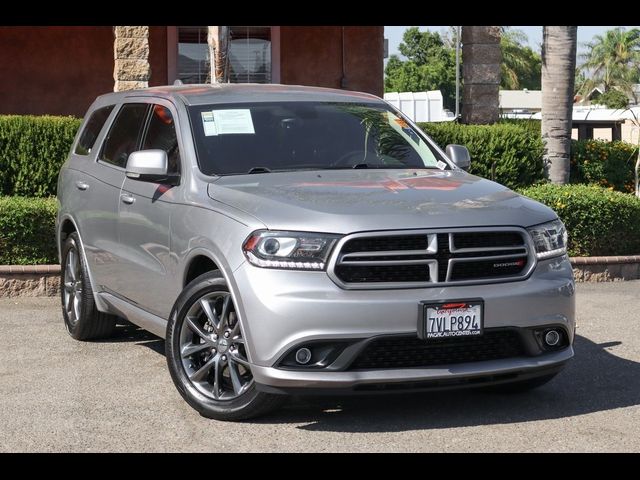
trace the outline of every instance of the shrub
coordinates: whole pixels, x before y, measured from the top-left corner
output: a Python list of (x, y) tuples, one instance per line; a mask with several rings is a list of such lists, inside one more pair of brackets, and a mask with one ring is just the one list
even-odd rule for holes
[(55, 218), (58, 204), (54, 198), (0, 197), (0, 264), (16, 264), (20, 265), (41, 264), (58, 263), (55, 239)]
[(533, 134), (537, 135), (541, 135), (541, 121), (534, 119), (518, 119), (502, 118), (499, 120), (499, 124), (503, 124), (512, 125), (518, 126), (528, 131)]
[(75, 135), (80, 125), (80, 120), (72, 117), (36, 116), (0, 116), (0, 171), (2, 175), (0, 182), (0, 194), (9, 195), (21, 195), (42, 197), (55, 195), (58, 173), (68, 154)]
[(558, 185), (546, 184), (523, 189), (519, 192), (538, 201), (554, 209), (567, 227), (569, 235), (569, 254), (573, 256), (626, 255), (640, 254), (640, 200), (634, 196), (594, 185)]
[(630, 193), (634, 192), (634, 169), (638, 151), (638, 147), (628, 143), (620, 141), (609, 142), (598, 140), (583, 140), (579, 141), (572, 141), (571, 152), (571, 166), (570, 183), (596, 183), (605, 187), (612, 187), (616, 190)]
[(520, 125), (501, 123), (493, 125), (465, 125), (453, 123), (421, 123), (421, 128), (429, 135), (443, 148), (448, 144), (459, 144), (464, 145), (468, 148), (472, 158), (470, 173), (492, 179), (492, 165), (495, 164), (495, 180), (511, 188), (524, 187), (545, 181), (544, 166), (542, 157), (543, 147), (540, 134), (532, 133), (530, 129), (524, 128)]

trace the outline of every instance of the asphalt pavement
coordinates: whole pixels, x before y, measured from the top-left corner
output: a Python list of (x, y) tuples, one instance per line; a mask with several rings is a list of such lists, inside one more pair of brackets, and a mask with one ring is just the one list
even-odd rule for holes
[(465, 452), (474, 451), (561, 452), (640, 451), (640, 281), (578, 285), (578, 334), (575, 345), (576, 355), (564, 372), (547, 385), (528, 394), (502, 395), (465, 391), (353, 398), (296, 397), (274, 415), (242, 423), (226, 423), (205, 419), (190, 408), (177, 393), (167, 370), (162, 340), (133, 327), (121, 327), (113, 339), (101, 342), (78, 342), (69, 337), (64, 328), (57, 298), (0, 299), (0, 452), (36, 451), (57, 452), (133, 451), (224, 452), (318, 451), (363, 452), (395, 451), (400, 452)]

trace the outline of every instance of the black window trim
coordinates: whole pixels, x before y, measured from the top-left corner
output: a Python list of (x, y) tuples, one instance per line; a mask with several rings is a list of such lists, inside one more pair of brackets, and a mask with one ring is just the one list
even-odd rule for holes
[[(72, 154), (81, 157), (89, 157), (97, 151), (94, 148), (96, 144), (101, 145), (100, 140), (101, 142), (103, 136), (111, 127), (112, 122), (111, 119), (115, 112), (119, 110), (117, 103), (110, 103), (94, 108), (91, 112), (89, 116), (80, 129), (72, 148)], [(94, 114), (101, 110), (110, 107), (111, 109), (99, 131), (95, 139), (90, 152), (83, 154), (77, 151), (82, 137), (90, 121)]]
[[(175, 115), (171, 108), (153, 100), (148, 103), (152, 106), (148, 110), (146, 119), (143, 126), (142, 133), (138, 146), (138, 149), (142, 149), (146, 139), (153, 114), (153, 107), (157, 105), (168, 109), (172, 116), (174, 129), (176, 133), (176, 140), (178, 144), (178, 151), (180, 151), (177, 176), (182, 177), (182, 165), (183, 161), (182, 154), (183, 151), (180, 144), (180, 134), (179, 132), (177, 115)], [(140, 103), (147, 103), (145, 102), (137, 102)]]
[(118, 117), (125, 105), (138, 104), (146, 104), (147, 111), (145, 115), (146, 115), (143, 125), (138, 134), (135, 151), (139, 150), (141, 146), (142, 135), (141, 134), (145, 127), (147, 121), (151, 103), (142, 101), (123, 101), (118, 106), (115, 116), (109, 125), (109, 129), (102, 140), (100, 151), (96, 158), (96, 162), (100, 164), (123, 172), (126, 171), (126, 167), (121, 167), (107, 161), (103, 160), (104, 149), (110, 134), (118, 119)]

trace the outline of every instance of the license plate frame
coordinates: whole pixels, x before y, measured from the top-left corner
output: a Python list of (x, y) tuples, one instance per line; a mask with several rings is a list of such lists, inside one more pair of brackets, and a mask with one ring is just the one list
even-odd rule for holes
[[(481, 298), (467, 298), (463, 299), (444, 300), (434, 301), (420, 301), (420, 311), (418, 325), (418, 337), (427, 341), (431, 341), (441, 339), (450, 339), (482, 336), (484, 332), (484, 300)], [(436, 329), (430, 328), (437, 325), (430, 325), (429, 318), (429, 309), (442, 309), (443, 306), (452, 305), (444, 310), (454, 310), (456, 305), (459, 310), (461, 304), (475, 308), (479, 313), (480, 317), (478, 321), (480, 327), (472, 330), (462, 330), (470, 333), (456, 333), (463, 331), (457, 330)], [(451, 316), (449, 314), (449, 326), (451, 326), (450, 320)]]

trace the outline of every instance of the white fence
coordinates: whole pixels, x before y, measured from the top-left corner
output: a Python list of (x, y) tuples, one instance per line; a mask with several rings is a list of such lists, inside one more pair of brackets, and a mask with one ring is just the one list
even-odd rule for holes
[(384, 99), (388, 102), (393, 105), (415, 122), (439, 122), (452, 121), (456, 118), (453, 113), (443, 108), (443, 98), (440, 90), (435, 91), (417, 92), (390, 92), (384, 94)]

